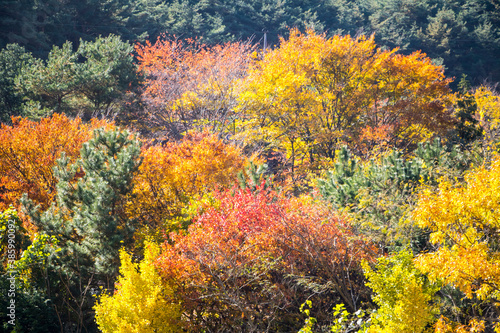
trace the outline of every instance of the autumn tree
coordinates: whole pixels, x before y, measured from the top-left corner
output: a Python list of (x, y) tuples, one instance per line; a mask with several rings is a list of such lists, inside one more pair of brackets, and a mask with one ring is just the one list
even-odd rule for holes
[(188, 132), (181, 141), (152, 144), (144, 148), (141, 154), (143, 161), (133, 181), (134, 187), (127, 200), (127, 212), (131, 218), (138, 219), (145, 228), (149, 227), (150, 231), (162, 233), (172, 229), (184, 228), (190, 223), (188, 216), (185, 216), (190, 204), (194, 205), (205, 196), (216, 189), (229, 188), (235, 183), (238, 174), (244, 166), (246, 159), (237, 147), (225, 143), (212, 134), (206, 133)]
[(343, 301), (352, 309), (356, 309), (361, 301), (368, 299), (363, 286), (359, 263), (364, 258), (370, 259), (373, 254), (371, 246), (354, 236), (348, 222), (332, 213), (329, 209), (316, 204), (310, 199), (288, 199), (269, 189), (265, 190), (263, 184), (254, 191), (233, 189), (215, 194), (215, 201), (200, 214), (189, 228), (188, 233), (170, 234), (173, 244), (165, 244), (165, 251), (158, 260), (158, 266), (164, 279), (173, 284), (184, 307), (185, 315), (190, 329), (227, 330), (238, 326), (245, 331), (260, 331), (287, 332), (299, 329), (302, 323), (297, 309), (305, 299), (312, 298), (323, 314), (319, 320), (325, 320), (325, 314), (332, 304)]
[[(449, 181), (441, 181), (438, 191), (431, 188), (424, 189), (420, 194), (417, 208), (412, 214), (418, 225), (431, 230), (430, 241), (437, 247), (434, 252), (422, 254), (416, 259), (417, 267), (428, 275), (432, 281), (441, 281), (461, 291), (480, 311), (468, 314), (464, 313), (455, 314), (452, 318), (440, 320), (441, 332), (448, 332), (447, 329), (459, 327), (467, 324), (471, 327), (481, 327), (498, 332), (500, 329), (498, 313), (498, 303), (500, 291), (498, 216), (500, 161), (496, 156), (491, 167), (481, 166), (466, 175), (464, 184), (454, 184)], [(456, 318), (461, 318), (458, 323), (453, 324)]]
[(182, 332), (180, 325), (180, 305), (172, 303), (173, 290), (162, 283), (161, 278), (153, 265), (160, 252), (159, 246), (153, 243), (147, 243), (144, 258), (139, 264), (134, 263), (131, 256), (123, 248), (120, 252), (121, 267), (115, 291), (112, 295), (103, 294), (99, 297), (99, 301), (94, 307), (96, 314), (96, 322), (103, 333), (117, 333)]
[(475, 115), (476, 118), (479, 122), (484, 132), (485, 139), (487, 144), (498, 147), (498, 143), (500, 139), (500, 95), (493, 88), (486, 86), (481, 86), (472, 91), (471, 93), (476, 104), (477, 108)]
[(21, 118), (14, 118), (11, 126), (5, 124), (0, 127), (0, 195), (0, 209), (6, 209), (10, 204), (17, 206), (23, 193), (27, 193), (29, 198), (46, 209), (50, 204), (56, 193), (57, 179), (52, 171), (63, 152), (72, 163), (78, 158), (82, 144), (90, 139), (94, 129), (102, 127), (111, 128), (112, 124), (102, 120), (93, 120), (89, 123), (83, 123), (79, 118), (71, 119), (59, 114), (55, 114), (38, 122), (36, 122)]
[(439, 289), (439, 284), (432, 283), (414, 266), (412, 253), (408, 250), (404, 250), (389, 257), (382, 257), (378, 259), (374, 270), (365, 262), (363, 267), (368, 280), (367, 285), (374, 291), (373, 300), (379, 307), (371, 316), (372, 322), (367, 332), (385, 332), (390, 333), (403, 332), (429, 332), (430, 325), (435, 321), (436, 306), (430, 305), (434, 295)]
[(248, 65), (253, 48), (249, 42), (237, 42), (211, 46), (204, 45), (195, 40), (169, 39), (165, 38), (159, 38), (153, 46), (149, 41), (144, 45), (138, 44), (135, 48), (139, 62), (139, 69), (146, 74), (143, 97), (147, 103), (147, 111), (148, 115), (147, 124), (149, 130), (162, 132), (177, 138), (188, 129), (208, 127), (211, 131), (218, 132), (227, 131), (234, 120), (233, 108), (237, 104), (236, 100), (235, 81), (245, 76)]
[(365, 152), (382, 143), (394, 147), (407, 148), (447, 128), (451, 122), (447, 112), (450, 79), (444, 79), (443, 68), (435, 65), (424, 54), (417, 52), (406, 56), (397, 54), (395, 50), (383, 50), (376, 47), (373, 38), (342, 36), (326, 37), (309, 30), (304, 34), (292, 29), (288, 40), (282, 39), (279, 47), (264, 54), (263, 59), (255, 61), (244, 83), (244, 90), (239, 97), (238, 111), (248, 120), (242, 125), (244, 137), (249, 140), (262, 141), (267, 147), (284, 151), (293, 175), (297, 167), (317, 167), (324, 158), (333, 159), (341, 144), (346, 144), (360, 152)]

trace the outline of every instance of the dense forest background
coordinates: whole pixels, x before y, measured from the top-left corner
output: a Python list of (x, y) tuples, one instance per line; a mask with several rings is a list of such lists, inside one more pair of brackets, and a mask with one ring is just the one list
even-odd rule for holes
[(496, 0), (383, 0), (371, 0), (271, 1), (225, 1), (205, 0), (201, 1), (181, 0), (169, 1), (147, 0), (134, 1), (120, 0), (100, 1), (96, 0), (74, 1), (49, 0), (45, 1), (18, 0), (2, 0), (0, 7), (0, 48), (9, 43), (18, 43), (37, 57), (46, 58), (53, 45), (61, 46), (66, 41), (72, 42), (74, 48), (78, 47), (80, 39), (88, 41), (112, 33), (131, 43), (156, 40), (159, 35), (166, 32), (183, 39), (197, 37), (209, 44), (251, 39), (263, 46), (263, 36), (265, 31), (269, 45), (277, 44), (279, 35), (286, 36), (289, 28), (296, 27), (300, 29), (310, 27), (319, 32), (326, 32), (330, 36), (335, 34), (368, 35), (374, 33), (378, 45), (390, 48), (398, 47), (405, 55), (420, 49), (436, 62), (446, 66), (446, 76), (459, 77), (465, 73), (474, 84), (500, 81), (500, 65), (497, 58), (500, 48), (500, 3)]
[(499, 0), (456, 1), (434, 0), (276, 1), (36, 0), (1, 0), (0, 7), (0, 295), (0, 332), (105, 332), (248, 332), (427, 333), (500, 332), (500, 96), (496, 90), (500, 77), (500, 4)]

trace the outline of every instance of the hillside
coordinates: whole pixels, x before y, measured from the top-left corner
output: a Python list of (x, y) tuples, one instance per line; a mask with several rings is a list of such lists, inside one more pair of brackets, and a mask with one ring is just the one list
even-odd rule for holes
[[(9, 3), (1, 22), (0, 87), (0, 332), (125, 332), (364, 332), (424, 333), (500, 332), (500, 209), (500, 96), (495, 90), (497, 33), (495, 2), (455, 3), (434, 1), (303, 2), (257, 3), (118, 1), (101, 2)], [(257, 39), (266, 31), (267, 46)]]

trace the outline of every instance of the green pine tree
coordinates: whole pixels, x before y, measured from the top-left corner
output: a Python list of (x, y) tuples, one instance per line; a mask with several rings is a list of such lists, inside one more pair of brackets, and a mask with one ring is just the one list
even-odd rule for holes
[(72, 325), (75, 331), (95, 327), (92, 311), (93, 299), (91, 294), (103, 286), (110, 289), (118, 272), (119, 262), (119, 249), (131, 243), (135, 224), (126, 218), (124, 211), (124, 198), (131, 189), (133, 175), (140, 163), (140, 145), (138, 140), (126, 131), (100, 129), (95, 131), (93, 138), (82, 147), (80, 159), (70, 165), (67, 158), (63, 156), (55, 169), (55, 174), (58, 179), (56, 201), (46, 212), (39, 212), (30, 200), (24, 197), (22, 203), (40, 232), (57, 239), (60, 251), (49, 259), (46, 276), (48, 297), (54, 300), (59, 315), (64, 318), (63, 325)]

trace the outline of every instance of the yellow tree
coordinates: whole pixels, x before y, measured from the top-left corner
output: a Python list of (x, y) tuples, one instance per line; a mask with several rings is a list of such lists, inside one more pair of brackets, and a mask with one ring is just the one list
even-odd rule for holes
[(138, 264), (133, 263), (130, 255), (125, 250), (121, 250), (120, 255), (121, 262), (120, 275), (114, 295), (102, 295), (94, 308), (96, 313), (96, 321), (102, 333), (147, 333), (160, 332), (165, 333), (182, 332), (180, 321), (181, 306), (171, 301), (173, 290), (162, 283), (161, 278), (153, 265), (160, 252), (159, 246), (150, 242), (146, 246), (144, 259)]
[(248, 119), (244, 123), (244, 136), (264, 141), (286, 152), (293, 172), (296, 165), (315, 165), (324, 158), (333, 158), (340, 144), (347, 144), (359, 150), (368, 150), (382, 142), (400, 147), (416, 143), (445, 128), (451, 123), (446, 108), (448, 104), (449, 80), (443, 76), (443, 68), (435, 65), (421, 53), (414, 53), (408, 56), (398, 55), (395, 50), (386, 51), (376, 48), (373, 38), (342, 36), (326, 37), (310, 31), (304, 34), (292, 29), (289, 40), (282, 39), (279, 47), (263, 55), (262, 59), (256, 61), (244, 82), (244, 90), (240, 93), (238, 111)]
[[(484, 307), (486, 303), (493, 310), (489, 313), (483, 309), (483, 316), (474, 319), (468, 324), (477, 329), (487, 326), (496, 328), (496, 332), (500, 332), (499, 318), (500, 282), (500, 193), (500, 158), (496, 157), (490, 167), (481, 167), (467, 174), (464, 186), (455, 186), (446, 180), (441, 183), (437, 192), (426, 188), (420, 195), (417, 208), (412, 215), (421, 228), (429, 228), (432, 232), (429, 240), (438, 247), (437, 251), (420, 255), (416, 262), (419, 269), (428, 274), (431, 280), (439, 280), (451, 285), (463, 292), (467, 298), (481, 301)], [(446, 320), (440, 320), (440, 332), (446, 332)]]
[(500, 96), (492, 89), (486, 86), (482, 86), (474, 90), (474, 99), (477, 105), (477, 117), (484, 131), (486, 138), (490, 144), (497, 144), (499, 139), (500, 133)]
[(430, 283), (425, 277), (413, 264), (413, 254), (408, 250), (404, 250), (389, 257), (379, 257), (375, 270), (371, 269), (367, 262), (362, 263), (368, 282), (366, 283), (374, 292), (373, 300), (380, 307), (371, 315), (372, 323), (367, 332), (406, 333), (415, 333), (428, 332), (430, 324), (435, 321), (433, 308), (430, 304), (434, 294), (439, 288), (436, 284)]

